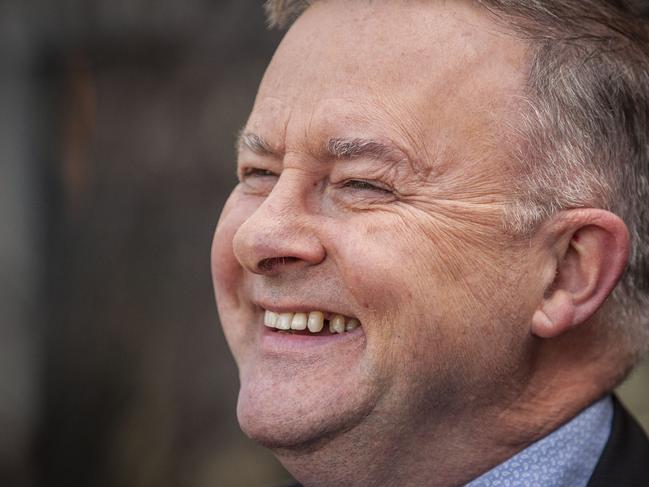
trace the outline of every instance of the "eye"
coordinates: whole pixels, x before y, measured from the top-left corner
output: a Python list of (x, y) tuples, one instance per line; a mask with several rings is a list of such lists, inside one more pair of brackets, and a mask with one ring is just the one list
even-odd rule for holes
[(253, 167), (244, 167), (239, 170), (239, 179), (243, 189), (249, 194), (260, 195), (266, 195), (270, 193), (278, 180), (278, 174), (268, 169)]
[(372, 191), (382, 193), (392, 193), (389, 189), (385, 187), (374, 182), (370, 182), (365, 180), (352, 179), (345, 181), (342, 185), (343, 188), (350, 188), (355, 190), (368, 191)]
[(243, 170), (243, 178), (256, 177), (276, 177), (277, 175), (271, 171), (266, 169), (256, 168), (247, 168)]

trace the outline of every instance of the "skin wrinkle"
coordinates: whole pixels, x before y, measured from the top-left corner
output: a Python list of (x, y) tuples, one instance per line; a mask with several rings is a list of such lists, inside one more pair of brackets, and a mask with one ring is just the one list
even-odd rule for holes
[[(385, 163), (381, 171), (386, 173), (388, 169), (394, 169), (396, 165), (408, 164), (411, 171), (415, 172), (413, 164), (401, 151), (382, 142), (376, 140), (356, 138), (351, 139), (339, 138), (331, 138), (324, 144), (325, 148), (317, 154), (310, 156), (320, 160), (334, 159), (351, 161), (362, 158), (370, 158)], [(243, 150), (248, 150), (260, 156), (268, 156), (278, 159), (282, 159), (283, 155), (273, 151), (270, 144), (261, 137), (255, 134), (242, 134), (238, 145)], [(294, 153), (299, 157), (303, 157), (300, 153)]]
[[(416, 135), (419, 130), (406, 127), (400, 124), (400, 120), (401, 116), (398, 116), (388, 108), (383, 114), (375, 108), (367, 107), (367, 119), (357, 121), (371, 126), (377, 125), (391, 128), (391, 133), (385, 138), (398, 149), (397, 150), (405, 155), (404, 159), (410, 166), (411, 173), (418, 174), (424, 179), (428, 178), (435, 169), (440, 157), (434, 157), (420, 142), (420, 138)], [(400, 106), (403, 110), (405, 107), (397, 101), (388, 102), (388, 97), (385, 97), (381, 106)], [(397, 120), (396, 124), (392, 122), (386, 123), (389, 120)], [(375, 118), (373, 121), (369, 116), (370, 112)], [(354, 124), (356, 123), (353, 119), (349, 121)], [(411, 119), (416, 121), (416, 116)]]
[[(462, 239), (450, 239), (448, 240), (455, 241), (459, 241)], [(419, 276), (415, 276), (415, 282), (417, 282), (421, 280), (416, 278)], [(396, 311), (395, 315), (396, 314), (397, 316), (400, 311)], [(408, 231), (405, 228), (400, 231)], [(439, 270), (434, 271), (438, 273), (439, 273)], [(461, 282), (461, 279), (458, 279), (459, 282)], [(423, 329), (425, 330), (426, 328), (424, 327)], [(424, 259), (419, 259), (422, 260)], [(423, 270), (422, 271), (423, 273)]]
[[(333, 118), (325, 113), (318, 113), (313, 115), (302, 136), (302, 140), (309, 141), (321, 140), (320, 132), (340, 132), (350, 128), (354, 131), (356, 126), (367, 125), (371, 127), (392, 118), (396, 123), (391, 122), (394, 128), (399, 128), (394, 133), (395, 137), (389, 137), (389, 140), (407, 155), (407, 159), (419, 170), (426, 174), (434, 169), (433, 161), (439, 160), (439, 158), (432, 157), (428, 149), (420, 143), (423, 137), (419, 135), (420, 130), (410, 130), (400, 125), (399, 117), (388, 109), (385, 114), (376, 111), (376, 107), (365, 105), (365, 109), (361, 112), (362, 116), (357, 113), (352, 118), (339, 113)], [(277, 142), (271, 145), (277, 147), (276, 152), (282, 154), (286, 145), (286, 140), (281, 144)], [(317, 156), (321, 147), (316, 144), (311, 150), (304, 148), (305, 152)], [(321, 120), (322, 129), (314, 128), (312, 121), (317, 118)], [(350, 103), (359, 103), (356, 99), (341, 99)], [(407, 144), (397, 142), (398, 138), (403, 138)], [(410, 120), (416, 123), (417, 117), (412, 117)], [(369, 114), (373, 112), (375, 119), (371, 118)], [(383, 123), (383, 128), (391, 126)], [(409, 150), (409, 145), (417, 150)], [(422, 153), (423, 157), (415, 156)], [(331, 128), (326, 128), (329, 124)], [(288, 117), (286, 125), (288, 126)]]
[[(441, 161), (447, 160), (451, 157), (448, 146), (435, 145), (430, 148), (422, 142), (426, 139), (423, 123), (417, 115), (417, 109), (414, 103), (405, 103), (396, 100), (396, 95), (388, 94), (383, 96), (384, 103), (382, 105), (385, 112), (386, 123), (388, 121), (404, 143), (394, 143), (408, 156), (407, 160), (413, 164), (413, 173), (417, 167), (421, 172), (423, 179), (428, 179), (436, 174)], [(392, 107), (400, 106), (403, 114), (397, 113)], [(409, 121), (409, 126), (405, 126), (405, 120)], [(380, 99), (376, 92), (373, 97)]]
[[(434, 248), (439, 249), (439, 259), (445, 255), (454, 255), (465, 250), (475, 243), (468, 234), (457, 228), (457, 216), (455, 215), (442, 225), (433, 223), (425, 216), (436, 213), (430, 211), (426, 213), (400, 220), (401, 222), (410, 221), (420, 222), (421, 228), (426, 232), (430, 230), (429, 238), (432, 242), (436, 242)], [(463, 284), (465, 280), (461, 270), (452, 267), (453, 262), (446, 262), (447, 268), (421, 269), (421, 276), (416, 276), (415, 282), (422, 281), (425, 274), (432, 272), (439, 275), (448, 275), (453, 282)], [(475, 293), (471, 297), (474, 302), (485, 303), (495, 291), (503, 288), (496, 283), (484, 287), (484, 294), (479, 296)], [(480, 254), (485, 256), (474, 264), (476, 268), (490, 268), (495, 256), (485, 255), (491, 252), (487, 251)], [(478, 242), (483, 244), (486, 249), (494, 242), (482, 240)], [(404, 226), (399, 232), (409, 232), (408, 228)], [(432, 260), (422, 256), (419, 260), (423, 261)], [(470, 288), (465, 287), (465, 291), (472, 292)], [(463, 248), (457, 248), (459, 244)]]

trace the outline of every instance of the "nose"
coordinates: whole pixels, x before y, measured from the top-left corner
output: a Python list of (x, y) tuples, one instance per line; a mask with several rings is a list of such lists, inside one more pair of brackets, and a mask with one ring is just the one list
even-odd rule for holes
[(304, 268), (317, 265), (325, 259), (326, 253), (316, 231), (316, 216), (308, 210), (305, 197), (301, 193), (298, 183), (288, 181), (281, 177), (276, 185), (260, 206), (245, 220), (235, 233), (233, 240), (234, 254), (243, 267), (256, 274), (273, 275), (292, 269)]

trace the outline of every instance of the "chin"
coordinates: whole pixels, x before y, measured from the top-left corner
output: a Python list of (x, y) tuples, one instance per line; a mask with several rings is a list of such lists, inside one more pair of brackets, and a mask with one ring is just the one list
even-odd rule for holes
[(242, 431), (252, 440), (270, 449), (284, 449), (297, 451), (312, 450), (353, 429), (369, 415), (374, 407), (371, 401), (356, 392), (357, 396), (347, 393), (343, 387), (329, 394), (325, 391), (309, 394), (300, 394), (304, 389), (296, 384), (286, 383), (281, 385), (250, 383), (242, 381), (237, 407), (237, 417)]
[(315, 412), (297, 417), (289, 411), (279, 411), (265, 410), (263, 406), (255, 405), (253, 400), (240, 396), (237, 409), (237, 416), (242, 431), (251, 439), (267, 448), (297, 450), (312, 449), (321, 443), (335, 437), (339, 434), (352, 428), (355, 424), (354, 418), (344, 418), (340, 416), (328, 415), (321, 415)]
[(240, 426), (246, 436), (262, 446), (274, 450), (280, 449), (291, 450), (300, 450), (311, 449), (325, 439), (335, 436), (337, 428), (330, 424), (326, 424), (314, 418), (292, 418), (286, 415), (279, 415), (273, 416), (256, 414), (243, 406), (239, 406), (237, 414)]

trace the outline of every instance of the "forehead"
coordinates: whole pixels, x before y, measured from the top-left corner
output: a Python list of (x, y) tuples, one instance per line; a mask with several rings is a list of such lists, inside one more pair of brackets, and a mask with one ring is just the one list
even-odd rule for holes
[(247, 129), (264, 136), (283, 151), (320, 143), (330, 137), (385, 137), (419, 157), (432, 156), (431, 152), (456, 152), (463, 146), (484, 154), (485, 145), (493, 144), (524, 86), (525, 75), (526, 46), (493, 22), (483, 9), (463, 1), (354, 1), (331, 0), (317, 2), (295, 23), (279, 47), (263, 80)]

